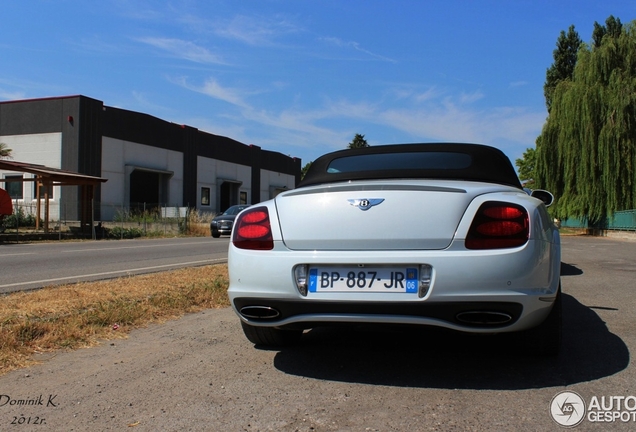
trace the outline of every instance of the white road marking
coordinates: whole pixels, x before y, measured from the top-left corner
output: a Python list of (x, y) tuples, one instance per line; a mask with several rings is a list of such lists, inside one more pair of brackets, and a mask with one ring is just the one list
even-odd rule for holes
[[(109, 251), (126, 249), (149, 248), (163, 247), (182, 246), (196, 246), (198, 243), (165, 243), (163, 244), (149, 245), (127, 246), (118, 247), (102, 248), (81, 249), (69, 250), (60, 251), (66, 253), (76, 252), (99, 251)], [(201, 243), (201, 245), (208, 246), (204, 243)]]
[(57, 282), (65, 280), (74, 280), (82, 278), (87, 278), (99, 276), (105, 276), (110, 275), (123, 274), (140, 271), (153, 270), (170, 267), (185, 265), (191, 265), (208, 263), (223, 262), (227, 260), (223, 258), (221, 259), (203, 260), (184, 263), (178, 263), (155, 266), (115, 271), (90, 274), (80, 275), (34, 281), (23, 282), (1, 285), (0, 288), (4, 288), (34, 284), (44, 284), (53, 282)]

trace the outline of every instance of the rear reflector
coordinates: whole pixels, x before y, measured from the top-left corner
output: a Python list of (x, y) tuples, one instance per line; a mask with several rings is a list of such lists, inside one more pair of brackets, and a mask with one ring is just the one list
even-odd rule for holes
[(248, 209), (239, 214), (234, 225), (232, 236), (232, 242), (236, 247), (241, 249), (264, 250), (269, 250), (273, 249), (273, 238), (271, 230), (271, 226), (267, 207), (258, 207), (253, 209)]
[(529, 225), (528, 214), (525, 208), (516, 204), (501, 202), (488, 202), (481, 205), (473, 221), (465, 241), (466, 248), (471, 249), (487, 249), (510, 248), (522, 246), (528, 241), (529, 235)]

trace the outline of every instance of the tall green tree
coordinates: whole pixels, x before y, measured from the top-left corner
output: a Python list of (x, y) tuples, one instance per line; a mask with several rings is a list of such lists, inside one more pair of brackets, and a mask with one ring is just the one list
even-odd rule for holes
[(301, 170), (301, 180), (304, 179), (305, 176), (311, 166), (313, 162), (314, 161), (310, 161), (303, 166)]
[(349, 143), (347, 148), (350, 149), (369, 147), (369, 145), (366, 140), (364, 135), (359, 134), (355, 134), (354, 139)]
[(622, 24), (620, 20), (611, 15), (605, 22), (605, 26), (601, 25), (596, 22), (594, 24), (594, 28), (592, 36), (594, 48), (600, 48), (602, 40), (605, 35), (607, 35), (610, 37), (615, 38), (619, 37), (622, 32)]
[(571, 80), (577, 60), (577, 56), (579, 49), (582, 45), (582, 41), (575, 29), (574, 25), (569, 27), (568, 32), (561, 31), (560, 35), (557, 40), (557, 47), (553, 52), (554, 63), (548, 69), (546, 73), (546, 81), (544, 85), (544, 94), (548, 111), (550, 113), (553, 98), (553, 94), (558, 84), (565, 80)]
[(533, 189), (535, 185), (534, 177), (535, 179), (536, 152), (535, 148), (527, 148), (522, 157), (515, 160), (515, 164), (517, 167), (519, 177), (525, 187)]
[(539, 186), (552, 191), (556, 198), (553, 211), (557, 217), (587, 217), (591, 223), (599, 222), (612, 215), (615, 211), (636, 208), (636, 54), (636, 29), (633, 23), (622, 27), (619, 34), (608, 31), (602, 37), (599, 45), (583, 45), (580, 49), (572, 79), (559, 82), (553, 92), (551, 110), (537, 143), (536, 166), (536, 180)]

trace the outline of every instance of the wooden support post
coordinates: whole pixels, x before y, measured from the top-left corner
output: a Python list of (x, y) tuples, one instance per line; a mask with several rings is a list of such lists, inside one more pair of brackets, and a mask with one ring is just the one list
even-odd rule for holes
[(35, 186), (36, 190), (36, 222), (35, 220), (36, 227), (36, 231), (39, 231), (40, 223), (39, 225), (40, 219), (41, 208), (40, 195), (41, 177), (40, 176), (36, 176)]
[(49, 179), (43, 181), (44, 189), (44, 204), (45, 208), (44, 225), (44, 233), (48, 235), (49, 229), (49, 214), (50, 216), (49, 209), (50, 211), (49, 202), (49, 190), (51, 187), (51, 183)]

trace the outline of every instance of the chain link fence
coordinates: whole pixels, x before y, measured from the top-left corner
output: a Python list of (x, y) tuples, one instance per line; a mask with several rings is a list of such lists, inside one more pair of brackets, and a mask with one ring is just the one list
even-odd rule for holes
[(38, 218), (37, 202), (22, 202), (16, 199), (13, 203), (13, 214), (5, 216), (0, 220), (0, 233), (23, 235), (43, 232), (48, 227), (48, 236), (54, 239), (56, 234), (60, 239), (68, 237), (86, 237), (96, 239), (122, 239), (146, 236), (195, 235), (209, 235), (209, 224), (215, 213), (203, 213), (191, 208), (169, 203), (133, 203), (129, 205), (118, 203), (92, 203), (91, 222), (88, 227), (82, 227), (78, 216), (79, 202), (68, 204), (50, 203), (47, 220), (45, 220), (44, 205), (40, 206)]

